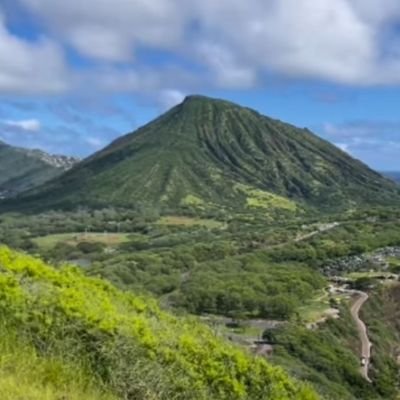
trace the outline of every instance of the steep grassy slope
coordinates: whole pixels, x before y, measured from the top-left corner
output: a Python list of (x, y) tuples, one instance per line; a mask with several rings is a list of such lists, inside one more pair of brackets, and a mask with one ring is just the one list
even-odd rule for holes
[[(42, 357), (55, 358), (86, 372), (104, 393), (111, 392), (120, 400), (205, 399), (227, 399), (310, 400), (319, 398), (310, 387), (290, 379), (281, 368), (271, 366), (263, 359), (254, 357), (225, 342), (194, 319), (177, 318), (161, 311), (153, 301), (119, 291), (103, 280), (86, 278), (79, 270), (72, 268), (54, 269), (33, 258), (13, 252), (3, 246), (0, 250), (0, 319), (2, 332), (14, 332), (14, 341), (18, 341), (20, 346), (28, 344)], [(14, 381), (18, 376), (18, 358), (9, 360), (8, 371)], [(68, 369), (51, 369), (53, 375), (67, 376)], [(40, 382), (30, 382), (28, 375), (26, 383), (28, 391), (34, 383), (40, 386)], [(66, 380), (65, 390), (72, 386), (71, 380)], [(65, 396), (59, 397), (76, 399), (66, 392)], [(0, 388), (5, 385), (0, 378)], [(90, 398), (82, 395), (81, 400)], [(0, 343), (5, 339), (2, 333)], [(0, 355), (0, 370), (2, 365)]]
[(38, 351), (30, 344), (25, 342), (13, 331), (2, 322), (0, 326), (1, 333), (0, 340), (0, 391), (2, 400), (62, 400), (117, 400), (116, 396), (109, 394), (105, 388), (99, 388), (94, 379), (78, 366), (56, 357), (40, 355)]
[(22, 149), (10, 146), (0, 141), (0, 197), (8, 197), (40, 185), (47, 181), (60, 175), (64, 172), (76, 162), (74, 159), (61, 156), (52, 156), (40, 151)]
[(158, 208), (164, 211), (196, 210), (200, 212), (215, 209), (246, 210), (257, 210), (264, 213), (270, 210), (280, 210), (286, 213), (294, 213), (304, 203), (321, 207), (347, 207), (359, 202), (379, 203), (389, 201), (399, 193), (394, 184), (306, 129), (301, 129), (261, 115), (256, 112), (225, 101), (196, 96), (192, 96), (153, 122), (126, 136), (122, 137), (103, 150), (83, 162), (77, 167), (20, 202), (20, 206), (65, 207), (75, 207), (79, 205), (100, 206), (109, 205), (130, 207), (141, 205)]

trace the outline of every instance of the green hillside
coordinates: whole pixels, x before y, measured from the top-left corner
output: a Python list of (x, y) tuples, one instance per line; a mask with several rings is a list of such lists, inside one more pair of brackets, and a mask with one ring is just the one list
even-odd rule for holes
[(76, 162), (74, 159), (63, 156), (52, 156), (38, 150), (30, 150), (14, 147), (0, 141), (0, 198), (5, 197), (11, 197), (19, 193), (36, 187), (60, 175), (64, 172)]
[(190, 95), (185, 101), (157, 119), (133, 133), (120, 138), (103, 150), (84, 161), (76, 168), (20, 200), (18, 207), (75, 208), (81, 205), (100, 207), (113, 205), (122, 207), (143, 206), (155, 208), (163, 212), (189, 212), (206, 213), (212, 210), (257, 211), (265, 214), (277, 211), (283, 213), (296, 213), (306, 206), (329, 209), (351, 207), (358, 203), (384, 203), (392, 201), (398, 194), (398, 188), (391, 182), (331, 144), (319, 138), (306, 129), (302, 129), (265, 117), (254, 111), (225, 101)]
[(0, 251), (0, 350), (0, 394), (8, 400), (20, 398), (32, 400), (88, 399), (161, 400), (181, 399), (250, 400), (258, 399), (281, 400), (318, 399), (314, 391), (305, 384), (294, 381), (279, 367), (274, 367), (261, 358), (257, 358), (224, 341), (194, 318), (177, 318), (160, 310), (153, 300), (122, 292), (100, 279), (87, 278), (76, 268), (66, 267), (56, 270), (38, 260), (2, 247)]

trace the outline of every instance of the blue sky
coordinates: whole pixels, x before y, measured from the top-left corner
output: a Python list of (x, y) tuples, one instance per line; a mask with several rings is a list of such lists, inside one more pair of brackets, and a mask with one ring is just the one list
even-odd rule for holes
[(186, 94), (198, 93), (228, 99), (256, 109), (265, 114), (312, 130), (373, 167), (382, 170), (400, 170), (400, 1), (390, 0), (226, 0), (0, 0), (0, 139), (15, 145), (40, 148), (50, 152), (84, 157), (101, 148), (120, 135), (130, 132), (182, 100)]

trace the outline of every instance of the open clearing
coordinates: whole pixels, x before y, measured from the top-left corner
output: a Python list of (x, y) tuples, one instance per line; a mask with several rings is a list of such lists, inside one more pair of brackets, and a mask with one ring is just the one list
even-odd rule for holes
[(123, 233), (65, 233), (61, 234), (55, 234), (46, 236), (38, 237), (32, 240), (41, 248), (49, 249), (53, 248), (56, 244), (61, 243), (66, 243), (72, 245), (76, 245), (81, 242), (99, 242), (112, 247), (128, 241), (129, 234)]
[(222, 222), (210, 219), (205, 219), (195, 218), (180, 216), (166, 216), (159, 219), (157, 223), (161, 225), (178, 226), (201, 226), (206, 227), (211, 229), (214, 228), (221, 228), (225, 225)]

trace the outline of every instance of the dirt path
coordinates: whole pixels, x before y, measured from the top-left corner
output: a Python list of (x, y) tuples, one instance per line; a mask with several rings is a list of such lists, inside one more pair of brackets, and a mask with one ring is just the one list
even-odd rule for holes
[(265, 249), (271, 249), (280, 248), (292, 243), (299, 243), (307, 240), (313, 238), (313, 237), (329, 231), (341, 225), (342, 224), (338, 222), (334, 222), (332, 223), (326, 224), (322, 224), (319, 228), (313, 231), (290, 239), (286, 241), (281, 243), (264, 246)]
[(369, 339), (367, 329), (365, 323), (360, 319), (359, 314), (360, 310), (363, 305), (368, 299), (368, 294), (360, 291), (353, 292), (359, 296), (358, 297), (351, 307), (350, 311), (353, 318), (356, 323), (360, 338), (361, 342), (361, 363), (362, 361), (361, 369), (361, 373), (364, 378), (369, 382), (371, 382), (368, 374), (369, 370), (371, 347), (371, 343)]

